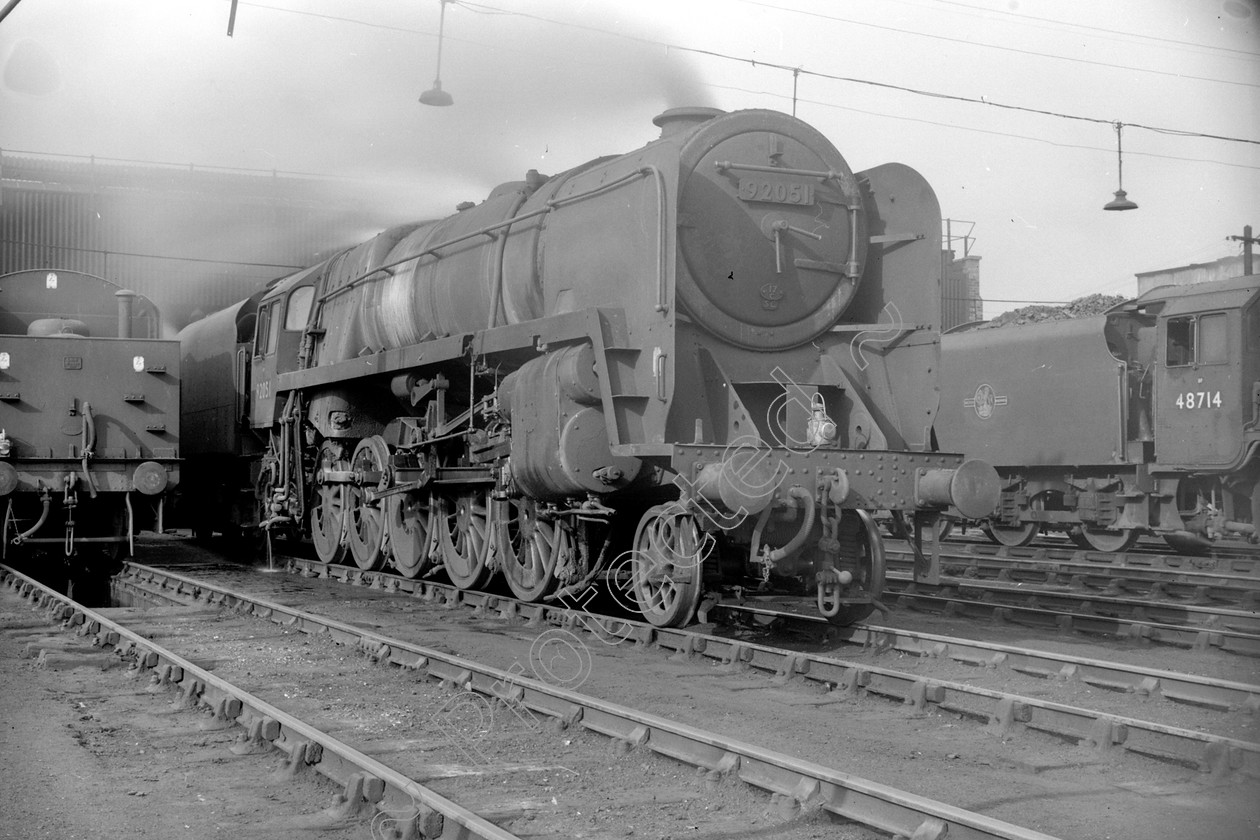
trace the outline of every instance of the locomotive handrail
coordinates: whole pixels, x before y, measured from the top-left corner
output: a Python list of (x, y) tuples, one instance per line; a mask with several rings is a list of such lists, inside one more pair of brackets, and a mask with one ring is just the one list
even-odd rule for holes
[(543, 207), (513, 216), (509, 218), (460, 235), (433, 245), (417, 253), (370, 270), (343, 285), (325, 293), (318, 301), (322, 304), (359, 285), (380, 272), (390, 272), (396, 267), (429, 255), (440, 258), (439, 250), (479, 236), (497, 237), (497, 232), (518, 222), (544, 215), (564, 205), (576, 202), (615, 188), (638, 178), (654, 175), (660, 201), (658, 212), (658, 297), (656, 311), (661, 312), (667, 311), (666, 267), (664, 250), (666, 213), (665, 204), (665, 182), (663, 174), (656, 166), (648, 165), (611, 181), (572, 195), (548, 200)]
[(1128, 463), (1130, 460), (1127, 449), (1129, 409), (1128, 388), (1128, 365), (1123, 361), (1118, 361), (1116, 365), (1117, 387), (1117, 450), (1116, 461), (1120, 463)]
[(729, 169), (790, 175), (796, 175), (808, 177), (816, 177), (822, 180), (842, 180), (842, 173), (832, 170), (811, 170), (762, 165), (736, 163), (728, 160), (713, 161), (715, 166), (720, 172)]

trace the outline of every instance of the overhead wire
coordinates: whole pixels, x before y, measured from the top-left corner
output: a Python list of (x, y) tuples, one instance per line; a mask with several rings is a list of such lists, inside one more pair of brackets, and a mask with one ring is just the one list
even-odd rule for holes
[[(935, 120), (857, 108), (820, 100), (798, 97), (798, 102), (825, 108), (867, 115), (881, 118), (954, 129), (993, 136), (1024, 140), (1060, 148), (1111, 153), (1113, 148), (1055, 141), (1048, 138), (997, 130), (980, 128)], [(1260, 166), (1212, 159), (1197, 158), (1140, 151), (1125, 151), (1126, 156), (1225, 166), (1239, 169), (1260, 170)], [(751, 89), (736, 86), (709, 84), (712, 88), (785, 100), (791, 98), (786, 94), (773, 91)]]
[(958, 38), (936, 33), (928, 33), (843, 17), (827, 13), (776, 5), (758, 0), (736, 0), (746, 5), (817, 18), (849, 25), (940, 41), (1024, 55), (1115, 69), (1127, 70), (1186, 79), (1255, 88), (1260, 88), (1260, 83), (1256, 83), (1191, 75), (1177, 72), (1099, 61), (987, 43), (970, 38)]
[[(462, 7), (531, 19), (556, 25), (575, 28), (665, 48), (671, 50), (775, 69), (801, 76), (805, 76), (893, 90), (930, 98), (984, 105), (1001, 109), (1098, 124), (1114, 125), (1118, 120), (1067, 113), (998, 102), (987, 99), (944, 93), (890, 83), (805, 69), (801, 67), (728, 54), (720, 51), (686, 46), (546, 17), (532, 13), (509, 10), (470, 0), (449, 0)], [(1209, 139), (1260, 146), (1260, 140), (1149, 125), (1123, 120), (1123, 126), (1168, 135)]]
[[(499, 16), (512, 16), (587, 31), (675, 51), (725, 60), (792, 73), (795, 77), (804, 76), (887, 89), (924, 97), (989, 106), (1000, 109), (1097, 124), (1115, 125), (1118, 120), (1087, 116), (998, 102), (987, 99), (944, 93), (873, 80), (809, 70), (802, 67), (767, 61), (633, 35), (528, 12), (502, 8), (472, 0), (445, 0), (475, 13)], [(1181, 129), (1162, 127), (1120, 120), (1126, 128), (1143, 130), (1165, 135), (1206, 139), (1254, 145), (1260, 145), (1260, 140)], [(275, 11), (357, 24), (370, 27), (415, 34), (437, 35), (412, 28), (378, 24), (341, 16), (283, 8), (265, 3), (251, 2), (244, 5)], [(759, 5), (779, 11), (796, 12), (840, 20), (847, 20), (819, 13), (808, 12), (752, 0), (739, 0), (752, 5)], [(944, 37), (870, 24), (863, 24), (896, 32), (927, 37)], [(1172, 73), (1165, 74), (1202, 81), (1212, 81), (1256, 87), (1260, 85), (1190, 77)], [(973, 41), (945, 38), (972, 46), (977, 45)], [(1121, 69), (1142, 70), (1121, 65), (1103, 65)], [(1050, 58), (1070, 60), (1065, 57), (1043, 54)]]
[[(1105, 37), (1118, 36), (1119, 39), (1130, 40), (1138, 39), (1156, 42), (1161, 45), (1178, 48), (1185, 47), (1223, 53), (1236, 53), (1238, 57), (1250, 60), (1260, 60), (1260, 53), (1215, 45), (1197, 43), (1134, 32), (1123, 31), (1025, 14), (1001, 9), (980, 7), (954, 0), (928, 0), (928, 4), (954, 7), (976, 11), (982, 17), (989, 15), (1005, 16), (1011, 18), (1017, 23), (1024, 25), (1050, 24), (1058, 28), (1076, 29), (1096, 33)], [(923, 3), (908, 3), (923, 9)], [(908, 2), (908, 0), (893, 0), (893, 2)]]

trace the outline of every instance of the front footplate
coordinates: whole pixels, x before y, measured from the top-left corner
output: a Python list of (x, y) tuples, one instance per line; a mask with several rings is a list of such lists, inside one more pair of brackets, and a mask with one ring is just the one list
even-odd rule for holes
[[(963, 510), (980, 510), (979, 516), (989, 513), (998, 503), (999, 483), (996, 471), (988, 463), (954, 454), (895, 451), (818, 449), (798, 450), (754, 444), (740, 445), (691, 444), (674, 446), (671, 461), (680, 488), (713, 498), (713, 494), (700, 492), (716, 469), (721, 469), (726, 480), (725, 498), (757, 498), (762, 506), (787, 502), (790, 487), (800, 486), (810, 490), (816, 499), (821, 491), (829, 493), (832, 500), (844, 508), (912, 512), (918, 510), (942, 510), (952, 504)], [(750, 485), (745, 488), (738, 487), (742, 479)]]

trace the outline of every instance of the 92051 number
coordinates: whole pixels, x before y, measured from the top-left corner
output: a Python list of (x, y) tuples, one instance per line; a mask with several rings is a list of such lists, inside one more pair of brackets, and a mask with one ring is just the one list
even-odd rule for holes
[(1222, 404), (1220, 391), (1214, 392), (1187, 392), (1178, 394), (1175, 404), (1179, 409), (1197, 409), (1220, 408)]
[(809, 184), (758, 178), (739, 178), (738, 197), (746, 201), (757, 201), (796, 205), (812, 205), (814, 201), (813, 186)]

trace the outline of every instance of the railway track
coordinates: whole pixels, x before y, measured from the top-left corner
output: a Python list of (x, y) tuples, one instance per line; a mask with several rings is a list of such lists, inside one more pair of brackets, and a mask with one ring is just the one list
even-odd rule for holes
[[(967, 536), (954, 535), (941, 542), (941, 551), (958, 555), (1021, 559), (1042, 559), (1054, 562), (1081, 562), (1099, 569), (1148, 569), (1186, 572), (1192, 570), (1248, 576), (1260, 581), (1260, 545), (1233, 544), (1216, 546), (1207, 554), (1183, 554), (1169, 551), (1163, 540), (1144, 538), (1128, 551), (1108, 552), (1080, 548), (1065, 537), (1061, 539), (1042, 537), (1029, 546), (1002, 546), (978, 535), (979, 531), (969, 531)], [(906, 544), (894, 536), (886, 541), (893, 546)]]
[[(850, 637), (847, 648), (857, 655), (850, 659), (782, 647), (769, 638), (765, 643), (686, 630), (663, 630), (640, 622), (596, 615), (566, 607), (529, 604), (500, 596), (460, 591), (455, 587), (292, 558), (291, 569), (360, 586), (531, 623), (655, 646), (668, 654), (714, 661), (729, 671), (760, 670), (783, 682), (797, 678), (829, 692), (821, 703), (860, 695), (883, 698), (922, 711), (954, 713), (982, 724), (1002, 738), (1032, 731), (1091, 746), (1101, 753), (1115, 750), (1222, 774), (1238, 770), (1260, 777), (1260, 743), (1231, 733), (1249, 732), (1250, 714), (1260, 708), (1260, 686), (1147, 668), (1130, 667), (1081, 656), (1057, 655), (1009, 645), (978, 644), (964, 639), (862, 627), (839, 633)], [(835, 636), (838, 629), (813, 617), (719, 604), (706, 617), (763, 625), (779, 623), (779, 637), (787, 627), (821, 636)], [(130, 565), (120, 579), (171, 590), (196, 585), (192, 580), (172, 572)], [(1134, 715), (1135, 698), (1168, 702), (1185, 725), (1175, 725), (1142, 703), (1143, 718)], [(1012, 673), (1033, 679), (1020, 691), (974, 683), (990, 669), (1000, 684)], [(1105, 689), (1092, 708), (1082, 708), (1072, 702), (1075, 684)], [(880, 665), (879, 655), (891, 651), (915, 655), (913, 670)], [(1043, 697), (1048, 682), (1060, 690), (1060, 698)]]
[(943, 576), (937, 586), (913, 581), (908, 574), (889, 573), (884, 596), (896, 596), (897, 604), (908, 609), (927, 610), (989, 621), (1006, 621), (1050, 629), (1145, 640), (1195, 649), (1214, 648), (1250, 656), (1260, 656), (1260, 610), (1186, 605), (1049, 588), (1023, 586), (1017, 583), (981, 582)]
[[(1206, 557), (1133, 552), (1118, 554), (1067, 549), (1006, 547), (989, 544), (957, 544), (947, 541), (941, 544), (941, 571), (952, 578), (1031, 584), (1044, 588), (1104, 595), (1129, 595), (1162, 602), (1201, 605), (1215, 604), (1253, 608), (1260, 605), (1260, 562), (1248, 558)], [(904, 541), (891, 540), (886, 543), (886, 560), (889, 570), (905, 573), (913, 569), (914, 554)]]
[[(227, 680), (205, 667), (207, 650), (198, 648), (196, 657), (184, 655), (144, 634), (189, 635), (187, 628), (208, 626), (217, 610), (145, 616), (133, 629), (99, 611), (86, 608), (33, 580), (0, 565), (1, 582), (24, 597), (50, 621), (79, 636), (90, 637), (95, 648), (112, 648), (116, 655), (130, 662), (136, 677), (150, 679), (153, 686), (178, 691), (184, 708), (209, 710), (211, 717), (194, 732), (241, 726), (243, 736), (231, 749), (237, 756), (278, 750), (287, 756), (287, 771), (295, 777), (311, 768), (345, 787), (342, 804), (335, 812), (317, 815), (306, 828), (330, 828), (370, 812), (370, 819), (387, 820), (415, 836), (422, 828), (428, 832), (442, 831), (448, 819), (478, 839), (512, 840), (515, 836), (372, 757), (262, 697), (239, 682)], [(221, 624), (224, 634), (239, 630), (239, 622)], [(211, 635), (198, 629), (190, 632), (203, 642)], [(46, 650), (40, 660), (50, 658)]]
[(895, 652), (928, 659), (946, 659), (982, 669), (1008, 669), (1042, 679), (1079, 682), (1120, 693), (1231, 712), (1242, 710), (1249, 714), (1260, 710), (1260, 686), (1252, 684), (1050, 651), (878, 625), (863, 624), (841, 630), (819, 617), (747, 604), (720, 604), (709, 609), (708, 618), (723, 620), (730, 625), (812, 634), (838, 642), (856, 655), (868, 652)]
[[(33, 580), (6, 570), (4, 581), (52, 618), (133, 659), (137, 669), (154, 673), (154, 683), (177, 689), (188, 706), (213, 709), (215, 719), (248, 727), (240, 750), (279, 748), (286, 753), (295, 774), (310, 767), (336, 778), (346, 775), (345, 817), (366, 812), (403, 828), (401, 836), (433, 836), (433, 820), (453, 821), (463, 833), (449, 832), (449, 836), (512, 838), (514, 836), (434, 789), (471, 787), (482, 808), (505, 818), (531, 817), (531, 834), (573, 831), (573, 811), (517, 798), (487, 806), (485, 778), (524, 773), (582, 774), (584, 796), (594, 804), (621, 794), (623, 811), (626, 779), (614, 772), (611, 779), (598, 779), (598, 768), (608, 764), (607, 750), (561, 738), (564, 733), (590, 732), (609, 737), (627, 751), (636, 748), (703, 769), (708, 782), (730, 777), (771, 793), (785, 818), (802, 812), (829, 813), (897, 837), (1047, 838), (1048, 835), (855, 777), (846, 773), (261, 598), (172, 575), (131, 567), (165, 601), (189, 601), (197, 611), (173, 618), (139, 611), (129, 619), (136, 626), (75, 605)], [(374, 661), (397, 666), (395, 674), (423, 695), (414, 704), (440, 710), (457, 705), (461, 696), (478, 712), (507, 709), (501, 715), (509, 724), (495, 741), (495, 756), (526, 750), (530, 761), (524, 766), (479, 761), (484, 755), (467, 734), (451, 727), (442, 730), (463, 757), (460, 761), (437, 764), (413, 759), (386, 763), (370, 753), (414, 754), (414, 736), (390, 727), (378, 715), (362, 713), (353, 721), (341, 717), (339, 738), (328, 732), (330, 704), (290, 699), (284, 687), (292, 687), (295, 699), (319, 690), (278, 665), (298, 657), (323, 662), (327, 650), (313, 649), (307, 636), (327, 638), (364, 653)], [(238, 673), (231, 681), (194, 663), (193, 655), (214, 657)], [(733, 805), (747, 797), (732, 797), (724, 821), (747, 827), (750, 814), (739, 812)], [(388, 694), (377, 683), (364, 683), (376, 706), (388, 706)], [(236, 683), (257, 668), (254, 693)], [(661, 808), (661, 797), (652, 797), (639, 804), (647, 811)], [(562, 733), (540, 738), (545, 720)], [(474, 717), (471, 731), (485, 730), (485, 716)], [(539, 761), (549, 742), (556, 759)], [(538, 823), (560, 809), (559, 823)], [(284, 696), (274, 701), (257, 696), (264, 691)], [(348, 742), (367, 738), (369, 745), (357, 747)], [(705, 798), (704, 783), (698, 784), (696, 798)], [(679, 780), (660, 781), (678, 791)], [(191, 652), (185, 656), (171, 649), (177, 645)], [(326, 718), (320, 727), (307, 719)]]
[(1133, 552), (1120, 554), (1040, 548), (1014, 548), (971, 543), (941, 543), (941, 577), (935, 585), (911, 579), (912, 552), (904, 542), (891, 541), (888, 553), (889, 570), (884, 598), (908, 609), (989, 621), (1008, 622), (1047, 629), (1149, 641), (1193, 649), (1218, 649), (1251, 656), (1260, 656), (1260, 578), (1253, 577), (1253, 560), (1243, 557), (1203, 557)]

